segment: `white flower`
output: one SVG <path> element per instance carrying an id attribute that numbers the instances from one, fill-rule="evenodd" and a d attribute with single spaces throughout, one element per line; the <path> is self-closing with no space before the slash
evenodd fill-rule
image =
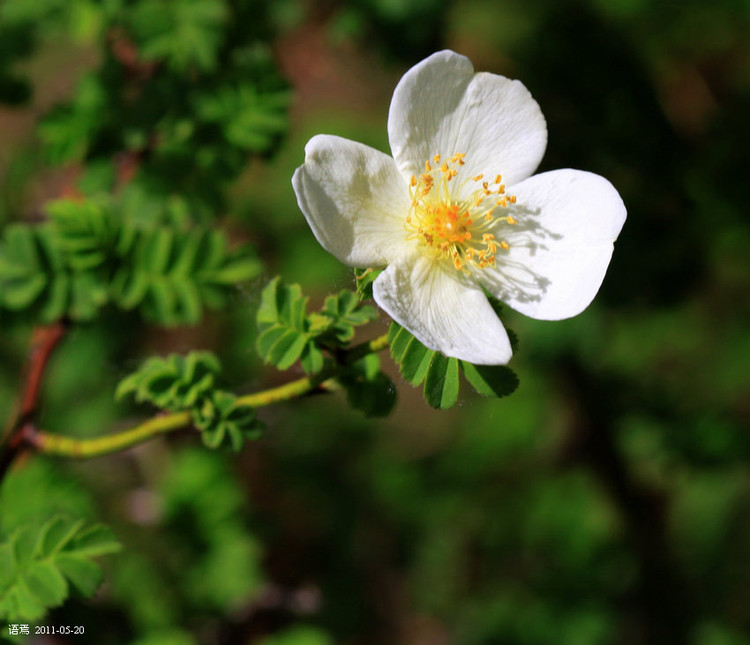
<path id="1" fill-rule="evenodd" d="M 485 291 L 524 314 L 537 319 L 556 320 L 574 316 L 587 307 L 599 289 L 611 257 L 614 242 L 625 220 L 626 210 L 616 190 L 606 179 L 588 172 L 564 169 L 532 176 L 546 148 L 546 124 L 539 107 L 522 83 L 489 73 L 475 73 L 470 60 L 451 51 L 439 51 L 405 73 L 393 94 L 388 121 L 388 133 L 393 157 L 359 143 L 323 134 L 308 141 L 304 164 L 296 170 L 292 181 L 299 205 L 320 244 L 341 261 L 353 267 L 387 267 L 372 285 L 376 303 L 427 347 L 475 364 L 505 364 L 512 354 L 507 333 L 488 302 Z"/>

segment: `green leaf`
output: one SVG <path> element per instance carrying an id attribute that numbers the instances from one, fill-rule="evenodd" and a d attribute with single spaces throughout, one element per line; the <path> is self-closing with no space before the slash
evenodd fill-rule
<path id="1" fill-rule="evenodd" d="M 7 308 L 15 310 L 22 309 L 30 306 L 40 297 L 48 283 L 49 278 L 43 269 L 40 254 L 42 250 L 39 246 L 33 229 L 20 225 L 13 225 L 6 229 L 4 239 L 0 245 L 0 304 Z"/>
<path id="2" fill-rule="evenodd" d="M 258 327 L 261 332 L 273 325 L 280 325 L 304 332 L 304 326 L 307 298 L 302 296 L 302 291 L 299 285 L 285 285 L 281 283 L 280 277 L 276 277 L 264 288 L 261 294 L 261 303 L 256 318 Z"/>
<path id="3" fill-rule="evenodd" d="M 431 363 L 436 352 L 427 348 L 416 339 L 412 337 L 404 350 L 400 367 L 402 375 L 408 382 L 415 386 L 419 385 L 424 381 Z"/>
<path id="4" fill-rule="evenodd" d="M 446 409 L 452 407 L 457 402 L 459 389 L 459 380 L 458 359 L 450 358 L 435 352 L 428 367 L 424 385 L 424 393 L 425 399 L 431 407 L 438 409 Z"/>
<path id="5" fill-rule="evenodd" d="M 47 561 L 41 561 L 30 565 L 26 570 L 24 577 L 24 583 L 32 592 L 41 605 L 45 607 L 50 607 L 60 605 L 67 596 L 68 592 L 67 582 L 59 569 Z"/>
<path id="6" fill-rule="evenodd" d="M 307 336 L 294 329 L 280 326 L 275 326 L 267 330 L 259 336 L 257 343 L 258 349 L 265 361 L 274 365 L 283 370 L 287 369 L 299 359 L 308 341 Z"/>
<path id="7" fill-rule="evenodd" d="M 198 351 L 190 353 L 185 357 L 173 353 L 166 358 L 149 358 L 137 371 L 121 380 L 116 389 L 115 396 L 118 401 L 132 393 L 138 402 L 150 402 L 158 407 L 173 410 L 190 409 L 214 390 L 216 378 L 221 370 L 218 359 L 211 352 Z"/>
<path id="8" fill-rule="evenodd" d="M 57 562 L 58 568 L 62 573 L 78 591 L 82 595 L 86 597 L 93 595 L 103 580 L 103 575 L 99 566 L 92 561 L 62 554 L 58 557 Z"/>
<path id="9" fill-rule="evenodd" d="M 144 363 L 139 370 L 123 379 L 117 387 L 116 397 L 120 399 L 132 393 L 138 402 L 149 402 L 161 408 L 176 411 L 189 411 L 196 427 L 201 431 L 203 443 L 211 449 L 226 445 L 238 452 L 247 439 L 258 437 L 262 426 L 256 417 L 255 410 L 249 406 L 237 404 L 235 395 L 216 388 L 216 381 L 220 371 L 219 360 L 210 352 L 192 352 L 185 356 L 172 354 L 165 358 L 151 358 Z"/>
<path id="10" fill-rule="evenodd" d="M 48 205 L 49 221 L 36 226 L 16 225 L 7 228 L 0 242 L 0 307 L 15 311 L 30 310 L 44 322 L 50 322 L 65 316 L 78 320 L 92 320 L 103 307 L 111 303 L 125 310 L 138 308 L 145 317 L 165 326 L 199 322 L 205 307 L 223 307 L 231 290 L 237 282 L 255 277 L 261 269 L 258 258 L 245 247 L 229 252 L 225 234 L 214 230 L 181 230 L 165 227 L 137 227 L 122 220 L 107 203 L 93 200 L 59 200 Z"/>
<path id="11" fill-rule="evenodd" d="M 258 259 L 247 248 L 228 253 L 226 237 L 221 232 L 196 230 L 181 232 L 166 228 L 133 232 L 126 227 L 120 233 L 116 250 L 119 255 L 119 264 L 111 283 L 111 293 L 116 304 L 125 309 L 140 307 L 148 318 L 167 326 L 199 323 L 204 306 L 214 307 L 223 306 L 230 289 L 237 283 L 255 277 L 261 269 Z"/>
<path id="12" fill-rule="evenodd" d="M 398 364 L 403 377 L 414 386 L 420 385 L 424 380 L 431 362 L 436 352 L 425 347 L 408 331 L 394 322 L 389 329 L 389 335 L 390 349 L 392 357 Z"/>
<path id="13" fill-rule="evenodd" d="M 100 525 L 84 527 L 82 522 L 58 516 L 39 527 L 35 524 L 22 526 L 12 533 L 6 542 L 0 544 L 0 615 L 4 620 L 39 620 L 48 609 L 62 604 L 69 594 L 69 583 L 88 596 L 94 593 L 101 579 L 101 571 L 92 558 L 116 552 L 121 548 L 109 529 Z"/>
<path id="14" fill-rule="evenodd" d="M 48 282 L 47 276 L 40 274 L 31 274 L 24 280 L 20 280 L 4 283 L 3 297 L 5 306 L 10 309 L 21 309 L 26 308 L 32 305 L 44 290 Z"/>
<path id="15" fill-rule="evenodd" d="M 315 368 L 320 364 L 322 357 L 316 356 L 315 350 L 306 349 L 310 343 L 311 335 L 308 331 L 309 325 L 306 315 L 307 298 L 303 296 L 299 285 L 284 285 L 277 276 L 261 292 L 261 303 L 257 313 L 256 320 L 260 333 L 256 341 L 256 349 L 263 360 L 282 369 L 287 369 L 306 353 L 305 367 Z"/>
<path id="16" fill-rule="evenodd" d="M 519 381 L 517 376 L 513 370 L 506 366 L 475 365 L 461 360 L 460 365 L 465 376 L 468 381 L 476 391 L 485 396 L 494 397 L 498 398 L 512 394 L 518 387 Z"/>
<path id="17" fill-rule="evenodd" d="M 378 355 L 370 354 L 356 363 L 342 375 L 339 381 L 346 390 L 348 403 L 355 409 L 359 410 L 369 417 L 384 417 L 390 414 L 396 402 L 396 389 L 389 377 L 380 371 L 380 361 Z"/>
<path id="18" fill-rule="evenodd" d="M 300 357 L 301 366 L 307 374 L 314 374 L 320 372 L 324 366 L 324 357 L 320 348 L 312 342 L 308 342 L 305 346 Z"/>
<path id="19" fill-rule="evenodd" d="M 240 149 L 262 152 L 269 150 L 278 137 L 286 131 L 288 126 L 287 109 L 291 102 L 291 93 L 285 89 L 261 89 L 248 81 L 240 85 L 233 84 L 217 88 L 199 97 L 196 109 L 202 121 L 219 124 L 227 141 Z"/>
<path id="20" fill-rule="evenodd" d="M 360 300 L 373 300 L 372 285 L 376 279 L 382 272 L 382 270 L 369 268 L 365 269 L 359 268 L 354 268 L 354 274 L 356 282 L 356 291 L 357 295 Z"/>
<path id="21" fill-rule="evenodd" d="M 38 134 L 44 145 L 46 156 L 52 164 L 57 165 L 83 160 L 96 134 L 102 125 L 102 114 L 106 112 L 108 98 L 107 91 L 100 78 L 90 73 L 79 82 L 72 105 L 57 107 L 45 117 L 38 127 Z"/>
<path id="22" fill-rule="evenodd" d="M 374 307 L 361 304 L 355 293 L 344 289 L 338 294 L 327 296 L 321 313 L 332 320 L 330 327 L 331 332 L 338 343 L 343 345 L 351 340 L 355 333 L 355 327 L 365 324 L 377 318 L 377 312 Z"/>
<path id="23" fill-rule="evenodd" d="M 69 267 L 77 271 L 88 271 L 103 265 L 113 250 L 119 223 L 114 221 L 111 214 L 104 204 L 94 200 L 83 200 L 61 199 L 47 204 L 46 211 L 53 223 L 59 246 Z"/>
<path id="24" fill-rule="evenodd" d="M 405 329 L 395 322 L 392 322 L 389 328 L 388 335 L 388 339 L 391 356 L 396 363 L 400 365 L 402 361 L 409 344 L 414 337 Z"/>
<path id="25" fill-rule="evenodd" d="M 203 70 L 212 70 L 216 65 L 223 34 L 222 28 L 228 16 L 226 5 L 218 0 L 143 0 L 134 6 L 129 16 L 132 30 L 138 44 L 139 53 L 145 60 L 165 60 L 173 70 L 180 72 L 186 71 L 193 67 Z"/>
<path id="26" fill-rule="evenodd" d="M 247 439 L 254 439 L 258 437 L 262 426 L 257 419 L 255 410 L 249 406 L 238 404 L 234 395 L 226 392 L 217 391 L 203 401 L 201 405 L 193 409 L 193 420 L 196 426 L 201 432 L 202 441 L 208 448 L 215 449 L 224 446 L 235 452 L 240 451 Z"/>

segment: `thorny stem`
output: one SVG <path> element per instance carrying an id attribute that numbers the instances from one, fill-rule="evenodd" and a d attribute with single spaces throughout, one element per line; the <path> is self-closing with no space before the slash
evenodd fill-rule
<path id="1" fill-rule="evenodd" d="M 28 444 L 41 453 L 77 459 L 87 459 L 117 452 L 145 442 L 158 435 L 174 431 L 190 425 L 191 419 L 188 411 L 156 416 L 130 429 L 104 437 L 81 439 L 67 437 L 44 431 L 35 431 L 25 438 Z M 326 368 L 317 374 L 299 379 L 274 388 L 239 397 L 237 403 L 257 408 L 303 396 L 325 386 L 326 382 L 340 373 L 343 369 L 369 354 L 378 352 L 388 347 L 387 334 L 358 345 L 346 352 L 339 364 Z"/>

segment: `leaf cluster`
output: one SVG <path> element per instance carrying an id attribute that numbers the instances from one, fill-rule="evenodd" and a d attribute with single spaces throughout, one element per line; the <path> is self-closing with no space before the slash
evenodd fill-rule
<path id="1" fill-rule="evenodd" d="M 225 0 L 113 0 L 101 3 L 88 0 L 38 0 L 5 0 L 0 7 L 0 100 L 20 102 L 29 96 L 29 87 L 10 67 L 17 58 L 28 55 L 42 30 L 55 26 L 80 31 L 79 38 L 99 49 L 100 66 L 82 77 L 70 101 L 54 106 L 42 119 L 37 129 L 46 159 L 54 165 L 80 163 L 85 167 L 79 186 L 87 195 L 111 191 L 117 184 L 134 220 L 146 213 L 208 221 L 225 206 L 222 187 L 244 169 L 248 154 L 269 155 L 288 128 L 287 112 L 292 96 L 288 85 L 279 72 L 267 44 L 272 34 L 268 3 Z M 178 209 L 166 208 L 177 202 Z"/>
<path id="2" fill-rule="evenodd" d="M 377 311 L 370 305 L 362 304 L 356 293 L 346 290 L 327 296 L 320 311 L 307 313 L 308 299 L 297 284 L 285 285 L 278 276 L 264 288 L 257 314 L 258 337 L 256 341 L 257 351 L 264 361 L 285 371 L 298 361 L 307 374 L 318 374 L 327 363 L 338 367 L 337 382 L 346 390 L 348 403 L 368 416 L 387 416 L 395 405 L 396 392 L 392 382 L 380 369 L 380 358 L 376 355 L 370 354 L 350 364 L 347 361 L 346 351 L 354 337 L 356 328 L 376 319 Z"/>
<path id="3" fill-rule="evenodd" d="M 378 317 L 374 307 L 360 304 L 356 294 L 346 290 L 327 297 L 320 312 L 307 313 L 308 297 L 303 296 L 301 288 L 298 284 L 284 285 L 278 276 L 264 288 L 256 319 L 259 332 L 256 345 L 259 354 L 264 361 L 285 371 L 299 360 L 306 373 L 318 373 L 324 366 L 324 350 L 331 352 L 345 348 L 354 337 L 355 327 L 366 324 Z"/>
<path id="4" fill-rule="evenodd" d="M 194 351 L 185 356 L 172 354 L 165 358 L 150 358 L 136 371 L 121 381 L 115 395 L 118 400 L 132 394 L 138 403 L 150 403 L 159 408 L 173 412 L 188 411 L 196 428 L 200 430 L 203 443 L 213 449 L 225 445 L 238 452 L 247 439 L 255 438 L 260 434 L 261 426 L 252 407 L 237 403 L 236 396 L 219 388 L 217 383 L 221 368 L 218 358 L 209 352 Z"/>
<path id="5" fill-rule="evenodd" d="M 260 270 L 259 261 L 245 248 L 230 252 L 225 234 L 215 230 L 195 228 L 183 230 L 162 226 L 135 225 L 124 219 L 108 204 L 94 200 L 59 200 L 48 207 L 50 220 L 37 226 L 18 224 L 7 227 L 0 241 L 0 310 L 30 311 L 37 320 L 48 322 L 64 317 L 80 321 L 92 320 L 106 304 L 124 310 L 138 310 L 146 319 L 165 326 L 197 323 L 205 307 L 222 307 L 235 283 L 254 277 Z"/>
<path id="6" fill-rule="evenodd" d="M 38 620 L 50 608 L 60 605 L 69 595 L 71 586 L 86 597 L 93 595 L 102 580 L 102 571 L 93 558 L 118 551 L 121 547 L 107 527 L 99 525 L 85 526 L 85 520 L 76 521 L 60 516 L 56 516 L 42 525 L 30 524 L 17 528 L 0 546 L 0 616 L 9 620 Z"/>
<path id="7" fill-rule="evenodd" d="M 397 323 L 392 321 L 388 336 L 392 358 L 399 366 L 402 376 L 415 387 L 424 383 L 423 391 L 425 399 L 432 408 L 445 409 L 452 407 L 458 401 L 459 387 L 459 372 L 463 373 L 465 378 L 476 391 L 485 396 L 498 398 L 512 394 L 518 386 L 518 377 L 508 366 L 476 365 L 450 357 L 429 349 L 422 344 L 409 332 Z"/>

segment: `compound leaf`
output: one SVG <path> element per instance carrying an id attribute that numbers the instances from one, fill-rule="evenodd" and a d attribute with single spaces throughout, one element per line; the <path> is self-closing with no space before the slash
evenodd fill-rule
<path id="1" fill-rule="evenodd" d="M 0 614 L 6 620 L 38 620 L 48 609 L 60 605 L 69 595 L 69 583 L 86 595 L 93 595 L 101 580 L 101 570 L 92 558 L 118 551 L 121 547 L 108 528 L 100 525 L 85 527 L 83 521 L 56 516 L 41 526 L 33 525 L 24 525 L 11 534 L 7 541 L 0 544 Z"/>

